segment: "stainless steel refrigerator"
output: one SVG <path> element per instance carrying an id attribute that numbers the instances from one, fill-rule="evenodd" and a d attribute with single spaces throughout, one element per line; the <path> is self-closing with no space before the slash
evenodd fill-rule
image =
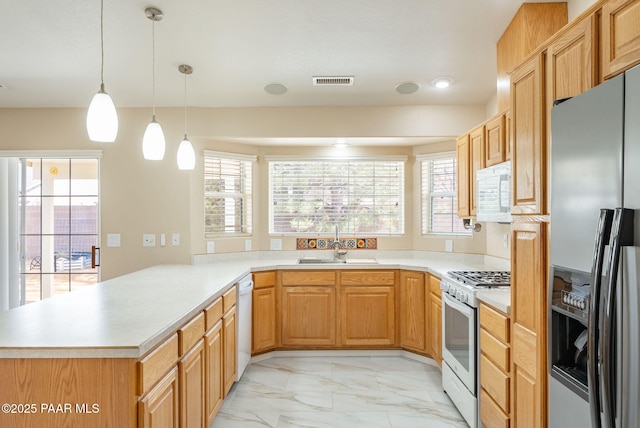
<path id="1" fill-rule="evenodd" d="M 640 296 L 638 292 L 640 273 L 640 185 L 640 65 L 580 95 L 556 104 L 552 109 L 550 166 L 551 184 L 551 222 L 548 338 L 549 342 L 549 426 L 566 428 L 577 427 L 640 427 Z"/>

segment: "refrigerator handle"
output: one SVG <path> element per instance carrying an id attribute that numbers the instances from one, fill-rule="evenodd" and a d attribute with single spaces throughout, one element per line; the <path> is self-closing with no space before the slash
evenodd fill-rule
<path id="1" fill-rule="evenodd" d="M 592 425 L 595 428 L 600 428 L 601 399 L 600 394 L 600 384 L 597 361 L 598 357 L 598 349 L 599 331 L 598 331 L 601 300 L 600 295 L 601 289 L 602 271 L 605 246 L 609 243 L 612 222 L 613 218 L 613 210 L 609 209 L 601 209 L 596 231 L 595 243 L 595 247 L 591 272 L 590 301 L 588 324 L 588 373 L 589 397 Z"/>
<path id="2" fill-rule="evenodd" d="M 615 383 L 616 373 L 616 345 L 615 314 L 616 298 L 621 247 L 633 245 L 633 224 L 634 210 L 616 207 L 612 226 L 608 262 L 608 272 L 605 286 L 602 291 L 603 309 L 600 325 L 601 337 L 599 348 L 601 358 L 600 377 L 600 387 L 603 395 L 602 406 L 604 426 L 609 427 L 615 427 L 616 407 L 616 387 Z"/>

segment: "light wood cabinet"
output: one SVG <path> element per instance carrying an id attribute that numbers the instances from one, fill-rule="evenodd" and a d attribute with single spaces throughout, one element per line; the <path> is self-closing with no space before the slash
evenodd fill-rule
<path id="1" fill-rule="evenodd" d="M 201 337 L 194 346 L 181 358 L 178 364 L 179 372 L 180 396 L 180 410 L 181 428 L 203 428 L 205 421 L 205 410 L 206 406 L 205 399 L 205 350 L 204 341 Z"/>
<path id="2" fill-rule="evenodd" d="M 290 287 L 282 287 L 281 296 L 282 327 L 281 340 L 283 346 L 309 345 L 314 346 L 336 346 L 336 288 L 328 286 L 292 286 Z"/>
<path id="3" fill-rule="evenodd" d="M 400 288 L 399 292 L 400 296 L 400 343 L 403 348 L 422 353 L 427 353 L 427 325 L 428 327 L 427 295 L 428 291 L 425 282 L 425 273 L 412 271 L 402 271 L 400 275 Z"/>
<path id="4" fill-rule="evenodd" d="M 179 428 L 180 424 L 179 417 L 179 397 L 178 368 L 174 367 L 165 375 L 151 391 L 140 399 L 138 403 L 138 426 L 141 428 Z"/>
<path id="5" fill-rule="evenodd" d="M 205 376 L 206 426 L 210 426 L 223 401 L 223 360 L 224 356 L 223 352 L 222 321 L 219 317 L 217 321 L 205 334 Z"/>
<path id="6" fill-rule="evenodd" d="M 459 218 L 468 218 L 470 215 L 470 189 L 469 185 L 470 175 L 470 148 L 469 135 L 465 134 L 457 139 L 456 146 L 457 172 L 457 214 Z"/>
<path id="7" fill-rule="evenodd" d="M 597 17 L 594 13 L 577 22 L 573 22 L 569 28 L 550 43 L 547 49 L 546 64 L 546 95 L 547 128 L 550 128 L 550 111 L 555 100 L 575 96 L 593 87 L 598 83 L 597 48 Z"/>
<path id="8" fill-rule="evenodd" d="M 274 271 L 268 272 L 253 273 L 254 288 L 252 296 L 252 354 L 260 353 L 272 350 L 276 348 L 278 344 L 277 336 L 276 291 L 276 274 Z"/>
<path id="9" fill-rule="evenodd" d="M 225 398 L 234 382 L 237 374 L 237 327 L 236 306 L 234 305 L 225 313 L 222 319 L 222 326 L 223 332 L 222 336 L 223 340 L 223 383 L 224 387 L 223 390 Z"/>
<path id="10" fill-rule="evenodd" d="M 429 310 L 430 320 L 429 325 L 430 335 L 430 348 L 432 358 L 441 365 L 442 363 L 442 299 L 440 285 L 440 279 L 432 275 L 428 275 L 429 289 Z"/>
<path id="11" fill-rule="evenodd" d="M 547 166 L 546 139 L 543 131 L 544 85 L 544 59 L 542 54 L 531 57 L 511 75 L 511 108 L 512 120 L 511 124 L 512 140 L 512 201 L 511 214 L 542 215 L 547 214 L 546 197 L 546 178 Z"/>
<path id="12" fill-rule="evenodd" d="M 511 377 L 511 414 L 514 426 L 539 427 L 547 427 L 547 316 L 546 293 L 547 265 L 547 243 L 548 223 L 512 223 L 511 282 L 511 350 L 512 354 Z"/>
<path id="13" fill-rule="evenodd" d="M 341 336 L 341 344 L 349 346 L 354 345 L 360 346 L 377 345 L 395 345 L 395 299 L 394 286 L 383 286 L 342 286 L 340 290 Z"/>
<path id="14" fill-rule="evenodd" d="M 608 78 L 620 73 L 640 62 L 640 0 L 610 0 L 602 6 L 602 65 L 604 78 Z"/>
<path id="15" fill-rule="evenodd" d="M 500 114 L 486 122 L 485 128 L 486 130 L 485 165 L 487 167 L 495 165 L 504 162 L 506 158 L 505 119 L 505 114 Z"/>
<path id="16" fill-rule="evenodd" d="M 475 218 L 476 212 L 476 207 L 477 203 L 476 198 L 476 172 L 485 167 L 485 129 L 484 125 L 482 125 L 469 132 L 470 150 L 470 163 L 469 182 L 470 204 L 470 215 Z"/>
<path id="17" fill-rule="evenodd" d="M 485 426 L 509 426 L 510 416 L 510 373 L 511 369 L 510 350 L 510 321 L 507 315 L 492 308 L 482 302 L 479 309 L 480 329 L 480 384 L 481 388 L 480 411 L 480 417 Z"/>

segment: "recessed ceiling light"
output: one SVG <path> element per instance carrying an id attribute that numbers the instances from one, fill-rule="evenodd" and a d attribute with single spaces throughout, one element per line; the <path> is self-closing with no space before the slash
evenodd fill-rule
<path id="1" fill-rule="evenodd" d="M 434 80 L 430 83 L 434 86 L 441 89 L 446 88 L 450 86 L 452 82 L 452 79 L 447 77 L 442 77 Z"/>
<path id="2" fill-rule="evenodd" d="M 412 94 L 416 92 L 420 89 L 420 85 L 414 82 L 403 82 L 405 83 L 398 84 L 395 88 L 396 92 L 400 94 Z"/>
<path id="3" fill-rule="evenodd" d="M 288 89 L 285 85 L 278 83 L 270 83 L 272 84 L 267 84 L 264 88 L 265 92 L 272 95 L 281 95 L 286 93 Z"/>

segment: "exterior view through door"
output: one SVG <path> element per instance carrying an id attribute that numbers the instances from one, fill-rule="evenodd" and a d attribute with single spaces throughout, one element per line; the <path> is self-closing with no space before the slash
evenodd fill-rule
<path id="1" fill-rule="evenodd" d="M 20 287 L 20 304 L 25 304 L 77 289 L 83 286 L 95 284 L 99 281 L 99 267 L 92 267 L 92 247 L 99 247 L 99 160 L 94 158 L 68 159 L 24 158 L 19 161 L 19 197 Z"/>

